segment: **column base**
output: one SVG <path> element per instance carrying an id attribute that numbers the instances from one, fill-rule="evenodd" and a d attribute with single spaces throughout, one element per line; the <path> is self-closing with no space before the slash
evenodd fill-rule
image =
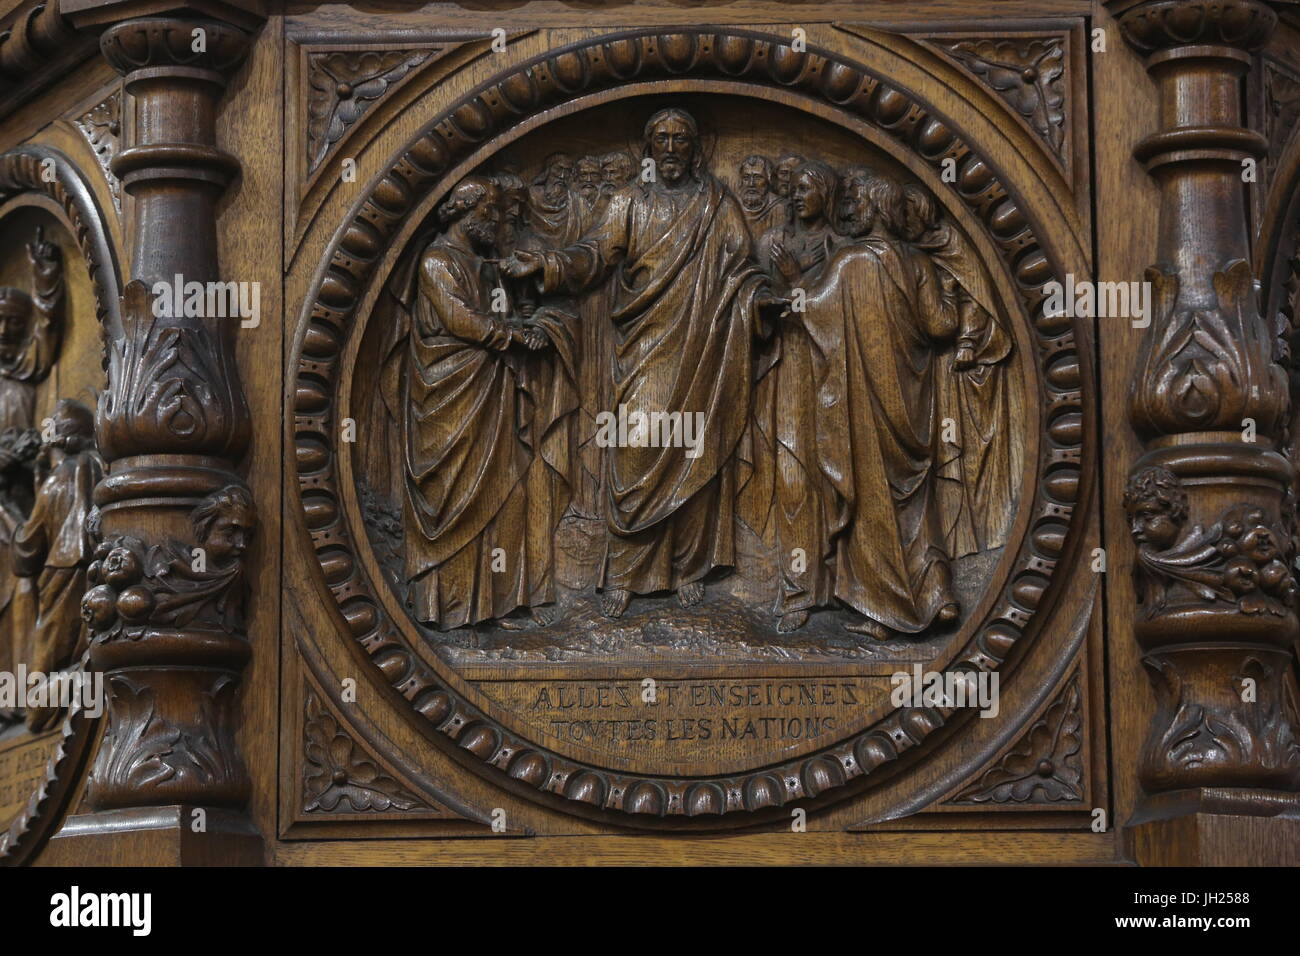
<path id="1" fill-rule="evenodd" d="M 259 866 L 264 864 L 263 839 L 244 814 L 226 809 L 172 805 L 160 807 L 118 809 L 69 817 L 34 861 L 37 866 Z M 195 812 L 202 810 L 202 829 L 196 830 L 200 819 Z"/>
<path id="2" fill-rule="evenodd" d="M 1128 853 L 1140 866 L 1300 866 L 1300 794 L 1269 790 L 1204 788 L 1159 794 L 1146 799 L 1124 829 Z"/>

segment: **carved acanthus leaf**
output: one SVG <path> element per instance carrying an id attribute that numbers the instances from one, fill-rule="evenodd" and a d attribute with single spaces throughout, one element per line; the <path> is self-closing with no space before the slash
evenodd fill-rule
<path id="1" fill-rule="evenodd" d="M 939 47 L 961 63 L 1021 115 L 1059 158 L 1065 160 L 1066 122 L 1066 98 L 1064 82 L 1064 44 L 1061 36 L 1011 40 L 976 39 L 936 42 Z"/>
<path id="2" fill-rule="evenodd" d="M 334 145 L 359 118 L 397 82 L 436 53 L 440 47 L 430 49 L 356 52 L 323 52 L 311 54 L 308 59 L 308 172 L 315 170 Z"/>
<path id="3" fill-rule="evenodd" d="M 1083 800 L 1082 782 L 1081 693 L 1077 674 L 1066 685 L 1054 701 L 1010 751 L 976 781 L 953 798 L 952 803 L 1053 803 Z"/>
<path id="4" fill-rule="evenodd" d="M 92 150 L 108 184 L 115 208 L 121 212 L 121 199 L 120 182 L 111 170 L 111 163 L 119 148 L 121 136 L 121 90 L 115 90 L 112 94 L 76 119 L 75 124 L 87 141 Z"/>
<path id="5" fill-rule="evenodd" d="M 343 728 L 312 692 L 308 691 L 305 698 L 304 751 L 306 760 L 303 783 L 303 810 L 310 812 L 384 812 L 398 810 L 428 810 L 433 808 L 403 787 L 397 780 L 382 771 Z"/>

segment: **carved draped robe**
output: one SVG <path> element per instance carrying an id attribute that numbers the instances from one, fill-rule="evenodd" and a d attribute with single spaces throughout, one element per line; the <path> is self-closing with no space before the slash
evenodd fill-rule
<path id="1" fill-rule="evenodd" d="M 957 302 L 942 293 L 934 267 L 925 254 L 902 243 L 872 237 L 839 249 L 807 298 L 803 322 L 813 344 L 812 356 L 817 395 L 817 460 L 835 495 L 830 531 L 835 565 L 834 595 L 862 615 L 898 632 L 915 633 L 928 627 L 944 604 L 954 600 L 942 517 L 938 508 L 936 459 L 940 350 L 958 331 Z"/>
<path id="2" fill-rule="evenodd" d="M 518 608 L 554 602 L 553 545 L 557 496 L 563 496 L 566 449 L 559 424 L 573 407 L 571 379 L 574 348 L 563 323 L 544 311 L 535 317 L 556 343 L 554 352 L 526 355 L 510 350 L 509 326 L 489 309 L 490 286 L 480 257 L 444 237 L 434 242 L 420 261 L 405 381 L 404 461 L 407 523 L 405 569 L 410 607 L 417 620 L 448 629 L 502 617 Z M 532 361 L 559 363 L 555 369 L 528 368 Z"/>
<path id="3" fill-rule="evenodd" d="M 689 457 L 685 447 L 605 447 L 604 470 L 607 540 L 601 575 L 602 586 L 641 594 L 676 588 L 704 577 L 712 568 L 734 564 L 734 501 L 743 463 L 738 455 L 750 401 L 753 338 L 756 332 L 755 294 L 764 281 L 751 256 L 751 242 L 738 202 L 710 175 L 674 188 L 634 183 L 613 193 L 602 221 L 572 246 L 544 254 L 543 292 L 580 292 L 596 287 L 613 273 L 609 318 L 613 325 L 609 391 L 610 412 L 702 414 L 697 457 Z"/>
<path id="4" fill-rule="evenodd" d="M 88 526 L 93 490 L 102 477 L 103 465 L 95 451 L 85 451 L 64 457 L 39 486 L 30 516 L 13 535 L 12 552 L 15 575 L 36 579 L 37 617 L 27 646 L 14 652 L 17 660 L 26 661 L 30 669 L 48 674 L 73 663 L 85 649 L 85 627 L 80 614 L 81 601 L 87 589 L 87 572 L 96 544 Z M 28 721 L 33 730 L 42 729 L 56 715 L 56 711 L 28 713 Z M 15 635 L 16 641 L 26 635 Z"/>
<path id="5" fill-rule="evenodd" d="M 784 325 L 760 357 L 756 373 L 753 415 L 753 445 L 754 475 L 740 499 L 740 517 L 767 545 L 775 547 L 779 589 L 776 604 L 778 615 L 807 610 L 829 603 L 830 595 L 828 489 L 816 459 L 816 403 L 811 342 L 804 329 L 793 323 Z M 801 274 L 795 285 L 806 288 L 815 283 L 831 256 L 837 237 L 825 223 L 809 229 L 790 224 L 774 227 L 761 237 L 756 248 L 758 260 L 773 277 L 780 273 L 771 259 L 772 247 L 779 242 L 797 259 Z"/>

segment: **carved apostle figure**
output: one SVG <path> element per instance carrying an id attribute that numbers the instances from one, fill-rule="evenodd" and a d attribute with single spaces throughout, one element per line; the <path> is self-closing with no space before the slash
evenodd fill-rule
<path id="1" fill-rule="evenodd" d="M 698 604 L 704 597 L 703 579 L 714 568 L 734 565 L 734 509 L 740 444 L 750 402 L 753 341 L 760 328 L 760 311 L 782 309 L 752 257 L 750 236 L 738 202 L 705 168 L 696 121 L 682 109 L 666 109 L 652 116 L 644 128 L 644 155 L 654 161 L 654 181 L 633 183 L 612 194 L 603 219 L 574 244 L 542 253 L 519 252 L 501 267 L 512 276 L 538 275 L 543 292 L 583 292 L 615 276 L 609 319 L 615 330 L 609 369 L 611 411 L 626 407 L 628 414 L 691 417 L 698 422 L 696 447 L 684 448 L 681 442 L 630 442 L 604 449 L 606 548 L 601 574 L 603 612 L 614 618 L 625 613 L 632 595 L 675 590 L 683 607 Z"/>
<path id="2" fill-rule="evenodd" d="M 793 207 L 790 200 L 795 170 L 805 163 L 805 158 L 797 154 L 783 154 L 774 165 L 773 189 L 781 202 L 784 220 L 788 222 L 793 220 L 794 216 Z"/>
<path id="3" fill-rule="evenodd" d="M 855 240 L 836 253 L 808 295 L 802 321 L 813 344 L 813 363 L 818 392 L 816 433 L 819 464 L 835 494 L 832 531 L 835 568 L 834 595 L 862 617 L 848 629 L 882 639 L 895 633 L 914 634 L 959 616 L 937 495 L 940 349 L 958 335 L 958 306 L 951 278 L 944 284 L 927 256 L 901 238 L 906 228 L 906 201 L 902 185 L 892 179 L 858 170 L 845 179 L 843 220 L 855 228 Z"/>
<path id="4" fill-rule="evenodd" d="M 769 160 L 764 156 L 755 154 L 747 157 L 739 167 L 739 197 L 744 214 L 752 235 L 756 238 L 763 236 L 769 229 L 785 223 L 785 210 L 781 199 L 772 192 L 773 169 Z"/>
<path id="5" fill-rule="evenodd" d="M 635 171 L 635 166 L 632 156 L 623 151 L 615 151 L 605 155 L 601 160 L 602 170 L 602 190 L 607 194 L 611 194 L 629 183 L 633 178 Z"/>
<path id="6" fill-rule="evenodd" d="M 13 287 L 0 287 L 0 431 L 7 428 L 24 429 L 34 425 L 35 386 L 45 379 L 57 358 L 63 330 L 64 281 L 61 257 L 57 246 L 45 240 L 39 226 L 34 241 L 26 245 L 33 278 L 33 296 Z"/>
<path id="7" fill-rule="evenodd" d="M 545 160 L 541 171 L 534 180 L 529 195 L 529 222 L 531 228 L 541 242 L 548 246 L 564 245 L 574 240 L 581 232 L 581 211 L 578 195 L 569 188 L 574 166 L 571 157 L 563 153 L 554 153 Z"/>
<path id="8" fill-rule="evenodd" d="M 785 323 L 758 365 L 754 399 L 754 476 L 741 497 L 741 516 L 751 528 L 776 549 L 780 589 L 775 610 L 779 631 L 794 631 L 806 623 L 811 609 L 829 603 L 830 591 L 827 487 L 817 461 L 816 394 L 811 347 L 807 332 L 797 323 Z M 795 221 L 771 228 L 758 243 L 758 257 L 782 291 L 811 287 L 821 273 L 837 239 L 830 223 L 838 177 L 828 165 L 815 161 L 802 164 L 795 172 L 791 194 Z"/>
<path id="9" fill-rule="evenodd" d="M 530 493 L 555 485 L 530 479 L 530 468 L 548 466 L 544 450 L 551 429 L 573 404 L 551 394 L 529 394 L 531 378 L 520 371 L 525 353 L 553 345 L 557 361 L 572 367 L 573 348 L 564 322 L 543 308 L 528 326 L 492 308 L 493 285 L 488 262 L 500 231 L 500 189 L 490 177 L 470 176 L 454 188 L 437 213 L 446 230 L 423 253 L 419 265 L 404 383 L 405 435 L 404 458 L 408 536 L 404 562 L 409 604 L 417 621 L 447 629 L 505 617 L 513 611 L 554 601 L 552 546 L 554 527 L 530 519 L 538 513 L 554 514 L 557 509 L 549 502 L 530 501 Z"/>
<path id="10" fill-rule="evenodd" d="M 85 630 L 81 614 L 81 600 L 87 589 L 87 571 L 97 542 L 88 521 L 93 507 L 92 494 L 103 473 L 103 464 L 94 446 L 94 414 L 81 403 L 64 399 L 57 404 L 49 422 L 50 436 L 43 445 L 44 469 L 30 516 L 15 533 L 12 545 L 14 574 L 36 580 L 37 614 L 29 645 L 14 656 L 27 662 L 31 671 L 49 674 L 74 662 L 85 649 Z M 28 711 L 28 726 L 34 731 L 46 729 L 58 711 L 41 709 Z"/>

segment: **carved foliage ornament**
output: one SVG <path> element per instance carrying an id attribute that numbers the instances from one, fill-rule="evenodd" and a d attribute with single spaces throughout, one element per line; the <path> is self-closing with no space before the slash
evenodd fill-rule
<path id="1" fill-rule="evenodd" d="M 383 97 L 393 85 L 436 53 L 440 48 L 422 50 L 349 52 L 335 51 L 310 54 L 308 60 L 308 127 L 307 147 L 309 172 L 319 166 L 331 149 L 374 102 Z"/>
<path id="2" fill-rule="evenodd" d="M 111 170 L 111 165 L 120 145 L 122 128 L 121 123 L 121 107 L 122 93 L 119 89 L 77 118 L 75 124 L 90 146 L 109 186 L 115 208 L 121 211 L 121 193 L 120 182 Z"/>
<path id="3" fill-rule="evenodd" d="M 1062 37 L 1012 40 L 967 39 L 937 43 L 941 48 L 964 64 L 968 70 L 983 81 L 1024 118 L 1058 158 L 1065 159 L 1066 122 L 1064 76 L 1064 47 Z"/>
<path id="4" fill-rule="evenodd" d="M 356 535 L 341 517 L 337 438 L 339 355 L 357 323 L 357 307 L 387 244 L 419 200 L 441 185 L 445 174 L 480 144 L 541 110 L 580 94 L 637 80 L 671 77 L 725 78 L 784 91 L 837 107 L 856 121 L 867 122 L 919 156 L 937 172 L 945 157 L 957 160 L 956 195 L 985 226 L 1021 294 L 1023 307 L 1033 319 L 1046 391 L 1038 403 L 1048 410 L 1039 480 L 1032 501 L 1021 502 L 1034 515 L 1029 536 L 1019 544 L 1009 585 L 950 666 L 990 670 L 1004 660 L 1038 609 L 1074 520 L 1084 442 L 1081 360 L 1069 319 L 1045 315 L 1043 285 L 1054 271 L 1030 223 L 987 161 L 918 102 L 864 67 L 821 50 L 798 51 L 760 34 L 684 32 L 667 35 L 636 33 L 574 45 L 530 61 L 465 99 L 429 124 L 378 180 L 331 247 L 328 264 L 308 306 L 306 325 L 299 342 L 295 429 L 300 493 L 306 523 L 329 588 L 351 633 L 418 716 L 460 748 L 532 788 L 595 808 L 658 816 L 695 816 L 778 806 L 840 787 L 919 745 L 952 714 L 942 707 L 903 707 L 860 734 L 798 760 L 739 775 L 711 778 L 638 777 L 575 761 L 515 735 L 484 714 L 450 681 L 425 664 L 387 614 L 355 555 Z"/>
<path id="5" fill-rule="evenodd" d="M 427 809 L 428 805 L 379 768 L 356 743 L 310 690 L 305 697 L 303 809 L 309 812 L 349 812 Z"/>
<path id="6" fill-rule="evenodd" d="M 1083 797 L 1082 736 L 1082 697 L 1077 675 L 1071 678 L 1055 700 L 1012 749 L 974 783 L 959 793 L 951 803 L 1048 803 L 1081 801 Z"/>

